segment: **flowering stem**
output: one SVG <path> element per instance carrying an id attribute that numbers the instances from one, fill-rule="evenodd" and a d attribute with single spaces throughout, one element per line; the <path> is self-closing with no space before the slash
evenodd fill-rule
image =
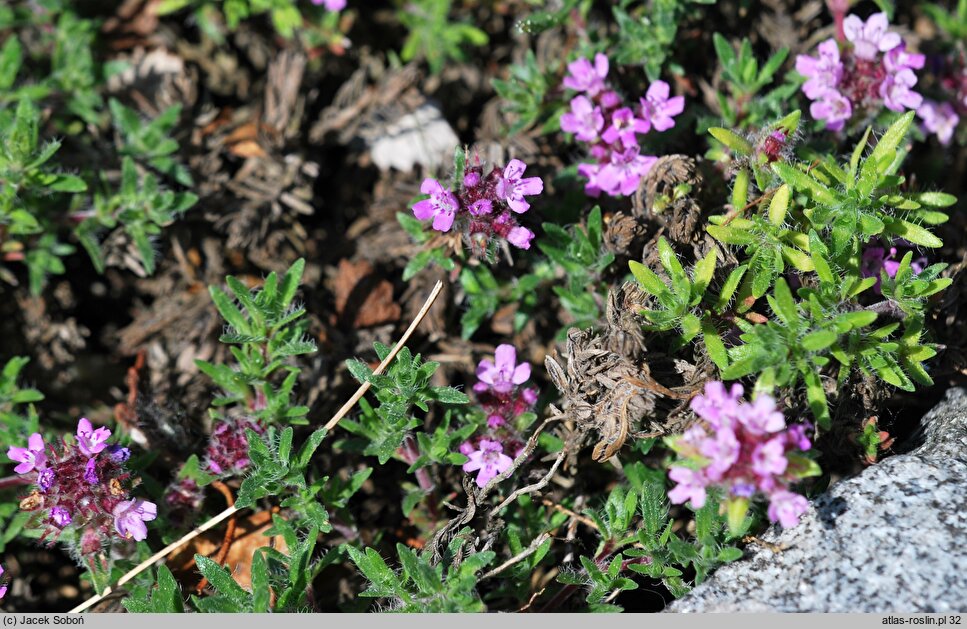
<path id="1" fill-rule="evenodd" d="M 849 6 L 848 0 L 827 0 L 826 4 L 834 20 L 835 28 L 835 36 L 837 41 L 842 44 L 846 41 L 844 29 L 844 19 Z"/>
<path id="2" fill-rule="evenodd" d="M 28 485 L 32 482 L 25 477 L 17 475 L 19 476 L 11 476 L 3 478 L 0 478 L 0 490 L 24 485 Z"/>
<path id="3" fill-rule="evenodd" d="M 427 504 L 431 517 L 435 520 L 439 517 L 439 512 L 437 506 L 437 501 L 433 493 L 436 486 L 425 468 L 419 468 L 414 472 L 420 489 L 427 495 Z M 408 434 L 405 438 L 402 446 L 400 449 L 400 453 L 406 463 L 411 465 L 417 461 L 419 457 L 419 451 L 416 443 L 412 435 Z"/>
<path id="4" fill-rule="evenodd" d="M 123 585 L 154 564 L 196 537 L 237 513 L 239 509 L 233 505 L 179 539 L 160 550 L 121 577 L 115 587 Z M 426 315 L 443 288 L 443 283 L 438 281 L 422 308 L 388 356 L 373 373 L 381 373 L 395 357 L 418 325 Z M 325 426 L 327 430 L 332 428 L 342 419 L 369 388 L 370 384 L 367 381 Z M 109 586 L 104 591 L 72 609 L 69 613 L 79 613 L 85 611 L 105 598 L 114 590 Z"/>

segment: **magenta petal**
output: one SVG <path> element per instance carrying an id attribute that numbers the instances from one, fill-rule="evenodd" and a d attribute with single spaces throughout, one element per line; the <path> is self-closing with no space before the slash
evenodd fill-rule
<path id="1" fill-rule="evenodd" d="M 527 361 L 517 366 L 513 371 L 512 380 L 513 384 L 518 385 L 522 384 L 530 378 L 531 372 L 531 365 Z"/>
<path id="2" fill-rule="evenodd" d="M 439 194 L 443 192 L 443 187 L 438 180 L 427 178 L 422 182 L 420 190 L 422 194 Z"/>
<path id="3" fill-rule="evenodd" d="M 416 217 L 421 220 L 425 220 L 434 216 L 435 210 L 433 203 L 431 199 L 425 199 L 414 204 L 413 208 L 413 212 Z"/>
<path id="4" fill-rule="evenodd" d="M 506 166 L 503 174 L 505 179 L 519 179 L 526 169 L 526 165 L 520 160 L 516 159 L 512 159 Z"/>
<path id="5" fill-rule="evenodd" d="M 651 101 L 661 100 L 665 100 L 668 98 L 670 91 L 670 87 L 666 82 L 659 80 L 651 84 L 646 93 L 647 99 Z"/>
<path id="6" fill-rule="evenodd" d="M 26 474 L 34 469 L 34 462 L 24 462 L 17 465 L 14 469 L 14 471 L 19 474 Z"/>
<path id="7" fill-rule="evenodd" d="M 43 439 L 41 433 L 33 433 L 28 440 L 28 446 L 30 450 L 37 452 L 43 451 L 44 447 Z"/>
<path id="8" fill-rule="evenodd" d="M 668 99 L 663 108 L 663 113 L 668 116 L 673 116 L 683 113 L 685 102 L 684 96 L 677 96 L 672 98 Z"/>
<path id="9" fill-rule="evenodd" d="M 496 374 L 497 370 L 493 362 L 487 359 L 482 359 L 478 365 L 476 372 L 478 379 L 488 384 L 494 384 L 494 375 Z"/>
<path id="10" fill-rule="evenodd" d="M 498 370 L 503 371 L 509 371 L 513 370 L 516 364 L 516 349 L 511 344 L 500 344 L 495 351 L 495 363 Z"/>
<path id="11" fill-rule="evenodd" d="M 902 40 L 897 33 L 888 32 L 879 41 L 879 50 L 884 52 L 892 49 L 902 44 Z"/>
<path id="12" fill-rule="evenodd" d="M 511 229 L 507 236 L 507 241 L 519 248 L 526 250 L 530 248 L 530 243 L 534 236 L 533 232 L 526 228 L 518 226 Z"/>
<path id="13" fill-rule="evenodd" d="M 529 196 L 540 194 L 543 190 L 543 183 L 541 177 L 528 177 L 530 178 L 521 179 L 516 189 L 519 194 Z"/>
<path id="14" fill-rule="evenodd" d="M 432 224 L 433 228 L 438 231 L 445 232 L 450 229 L 454 221 L 454 213 L 445 211 L 436 215 Z"/>
<path id="15" fill-rule="evenodd" d="M 609 70 L 609 59 L 604 53 L 597 53 L 595 57 L 595 71 L 599 78 L 605 78 Z"/>
<path id="16" fill-rule="evenodd" d="M 530 204 L 526 201 L 521 198 L 510 198 L 512 199 L 507 199 L 507 203 L 511 210 L 512 210 L 516 213 L 524 213 L 529 210 Z"/>
<path id="17" fill-rule="evenodd" d="M 861 35 L 863 28 L 863 21 L 858 16 L 850 14 L 844 19 L 843 26 L 844 33 L 848 40 L 853 41 L 857 39 Z"/>
<path id="18" fill-rule="evenodd" d="M 23 461 L 28 450 L 27 448 L 13 446 L 9 446 L 7 454 L 8 458 L 14 461 Z"/>

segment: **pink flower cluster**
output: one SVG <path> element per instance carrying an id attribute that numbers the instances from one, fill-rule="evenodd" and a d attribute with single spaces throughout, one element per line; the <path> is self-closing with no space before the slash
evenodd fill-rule
<path id="1" fill-rule="evenodd" d="M 636 190 L 640 180 L 657 160 L 655 156 L 642 155 L 638 137 L 653 130 L 662 132 L 675 126 L 674 118 L 684 110 L 684 96 L 670 97 L 669 84 L 659 80 L 651 84 L 636 108 L 625 105 L 621 96 L 606 83 L 610 63 L 606 55 L 598 53 L 593 62 L 582 57 L 568 65 L 569 74 L 563 80 L 564 87 L 580 93 L 570 101 L 570 111 L 561 115 L 560 124 L 563 131 L 574 134 L 577 139 L 590 145 L 589 151 L 594 163 L 583 163 L 578 166 L 578 172 L 588 179 L 585 189 L 586 194 L 595 198 L 603 192 L 611 196 L 630 195 Z"/>
<path id="2" fill-rule="evenodd" d="M 39 432 L 30 436 L 26 447 L 10 447 L 6 456 L 19 464 L 13 469 L 19 474 L 32 476 L 37 488 L 20 502 L 21 510 L 40 513 L 40 525 L 46 529 L 41 538 L 56 536 L 65 528 L 72 525 L 82 531 L 80 555 L 98 552 L 110 537 L 112 529 L 120 538 L 140 541 L 148 537 L 145 522 L 155 519 L 157 513 L 156 504 L 144 500 L 130 497 L 128 488 L 132 479 L 123 466 L 130 456 L 130 451 L 123 446 L 107 444 L 112 432 L 106 427 L 95 428 L 87 418 L 79 420 L 73 444 L 63 441 L 58 448 L 45 445 Z"/>
<path id="3" fill-rule="evenodd" d="M 478 382 L 473 387 L 479 402 L 487 415 L 488 434 L 476 439 L 476 444 L 471 441 L 462 443 L 459 451 L 471 459 L 462 466 L 465 472 L 478 472 L 476 483 L 482 488 L 492 479 L 510 467 L 513 460 L 505 451 L 518 455 L 525 444 L 513 425 L 512 420 L 531 410 L 538 399 L 538 390 L 533 387 L 521 387 L 530 378 L 531 366 L 526 362 L 517 363 L 515 347 L 503 343 L 496 348 L 494 362 L 484 358 L 477 367 Z"/>
<path id="4" fill-rule="evenodd" d="M 0 599 L 4 598 L 7 592 L 8 588 L 7 584 L 4 582 L 0 582 Z M 0 564 L 0 579 L 4 573 L 4 568 Z"/>
<path id="5" fill-rule="evenodd" d="M 249 445 L 246 433 L 246 429 L 253 431 L 260 435 L 264 433 L 264 429 L 255 422 L 246 420 L 232 422 L 220 421 L 214 426 L 206 452 L 206 469 L 217 475 L 229 475 L 242 471 L 249 465 L 248 450 Z"/>
<path id="6" fill-rule="evenodd" d="M 742 501 L 746 504 L 758 493 L 769 499 L 768 518 L 786 528 L 795 526 L 808 506 L 806 498 L 788 489 L 791 483 L 811 473 L 809 462 L 800 452 L 810 449 L 811 443 L 802 424 L 787 427 L 782 413 L 777 411 L 774 399 L 767 395 L 760 395 L 751 403 L 742 402 L 743 387 L 735 383 L 728 391 L 723 383 L 718 381 L 706 384 L 704 395 L 698 395 L 691 401 L 691 408 L 704 421 L 704 425 L 694 426 L 673 441 L 673 447 L 683 459 L 669 469 L 669 477 L 678 484 L 667 494 L 672 503 L 681 504 L 690 500 L 693 508 L 701 508 L 707 500 L 707 490 L 710 486 L 723 487 L 727 492 L 729 501 Z"/>
<path id="7" fill-rule="evenodd" d="M 802 86 L 803 93 L 811 100 L 810 113 L 816 120 L 825 120 L 827 130 L 841 130 L 851 118 L 858 115 L 864 117 L 875 115 L 883 105 L 893 111 L 901 112 L 907 109 L 917 110 L 923 102 L 922 95 L 912 90 L 918 79 L 914 71 L 923 68 L 925 61 L 924 55 L 906 52 L 906 47 L 899 35 L 888 30 L 889 25 L 886 13 L 872 14 L 865 22 L 855 15 L 848 15 L 843 22 L 843 32 L 848 44 L 844 45 L 831 38 L 818 45 L 818 57 L 799 55 L 796 61 L 796 70 L 808 79 Z"/>
<path id="8" fill-rule="evenodd" d="M 503 170 L 495 168 L 485 177 L 481 165 L 469 166 L 465 169 L 461 190 L 453 192 L 434 179 L 426 178 L 421 185 L 421 192 L 430 197 L 413 204 L 414 215 L 421 220 L 432 220 L 433 229 L 446 233 L 456 224 L 469 238 L 472 245 L 485 249 L 492 238 L 500 238 L 521 249 L 529 249 L 535 233 L 518 224 L 515 215 L 529 211 L 530 205 L 526 197 L 540 194 L 543 190 L 543 181 L 538 177 L 522 177 L 527 167 L 524 162 L 513 158 Z"/>

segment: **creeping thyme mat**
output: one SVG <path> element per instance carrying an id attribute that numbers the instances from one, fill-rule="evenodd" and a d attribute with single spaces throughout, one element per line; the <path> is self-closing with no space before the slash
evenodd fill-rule
<path id="1" fill-rule="evenodd" d="M 829 485 L 916 444 L 917 421 L 948 389 L 967 382 L 967 224 L 961 206 L 967 172 L 967 0 L 951 6 L 815 0 L 745 4 L 727 0 L 524 1 L 178 0 L 115 3 L 17 0 L 0 8 L 0 452 L 0 604 L 3 611 L 166 612 L 658 612 L 746 554 L 769 528 L 795 529 Z"/>

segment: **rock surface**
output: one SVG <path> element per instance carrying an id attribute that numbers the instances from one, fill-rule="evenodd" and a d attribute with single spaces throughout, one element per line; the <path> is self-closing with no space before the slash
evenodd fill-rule
<path id="1" fill-rule="evenodd" d="M 921 426 L 923 443 L 910 453 L 893 456 L 849 479 L 837 483 L 814 501 L 798 527 L 783 531 L 773 528 L 761 538 L 784 549 L 777 553 L 758 545 L 749 545 L 746 558 L 721 568 L 707 581 L 666 609 L 670 612 L 745 612 L 768 611 L 797 612 L 967 612 L 967 390 L 951 389 L 944 400 L 924 417 Z"/>

